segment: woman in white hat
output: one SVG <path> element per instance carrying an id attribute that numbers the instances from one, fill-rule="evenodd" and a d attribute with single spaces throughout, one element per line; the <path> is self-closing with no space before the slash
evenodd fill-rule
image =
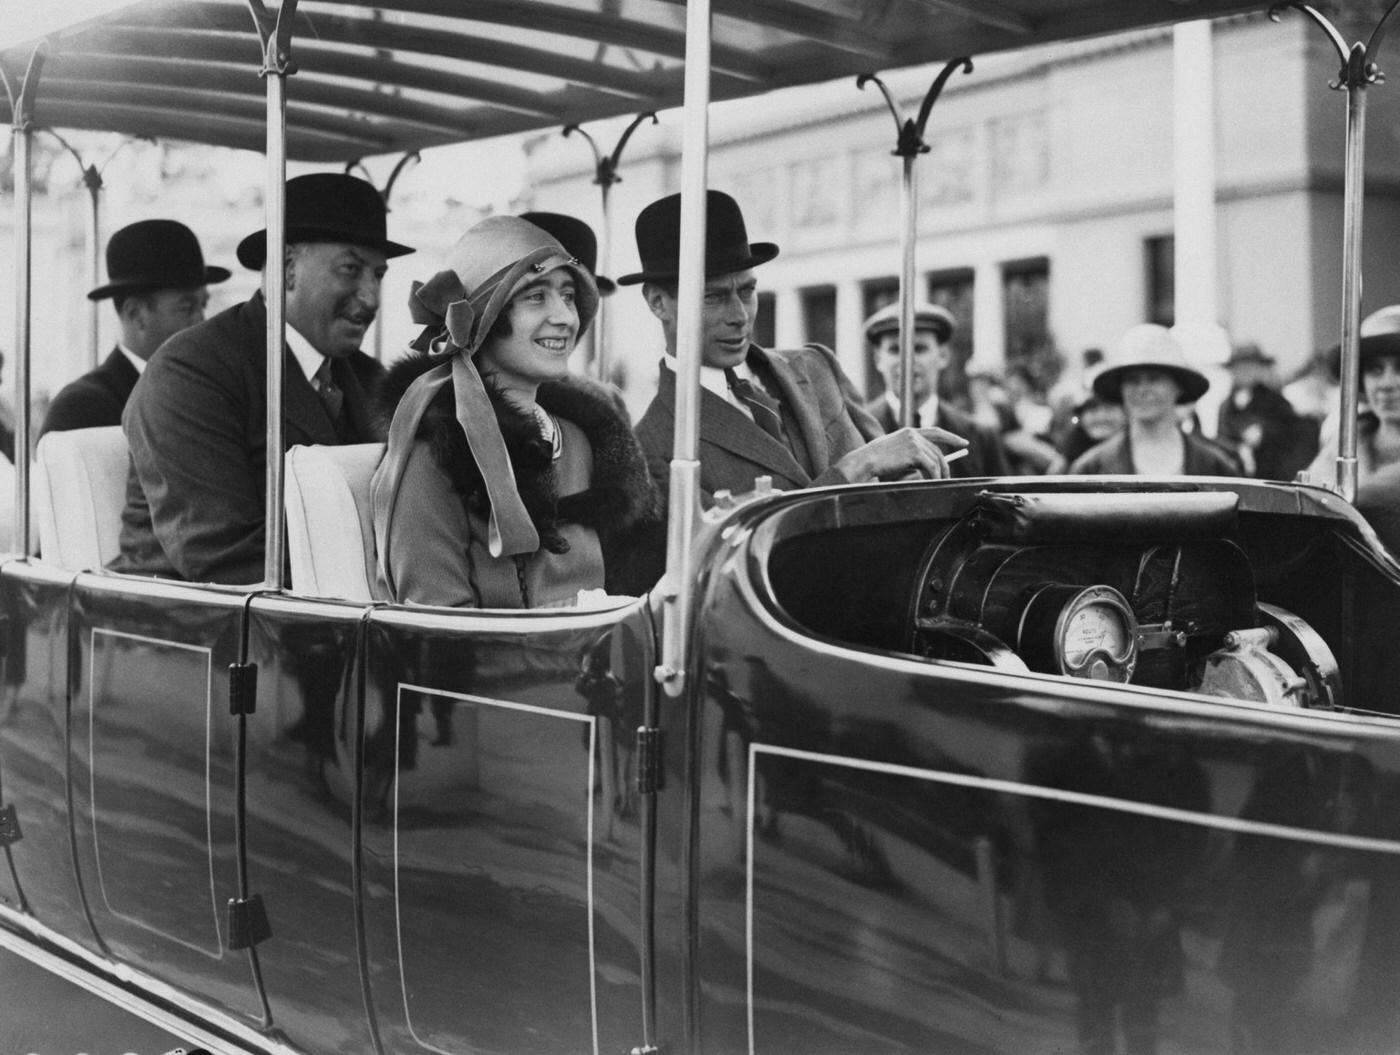
<path id="1" fill-rule="evenodd" d="M 568 374 L 568 357 L 597 311 L 598 295 L 593 277 L 553 237 L 519 217 L 492 217 L 472 227 L 449 252 L 448 268 L 413 290 L 414 320 L 426 324 L 411 356 L 393 365 L 381 391 L 381 405 L 391 417 L 386 454 L 372 481 L 375 534 L 382 590 L 394 602 L 464 607 L 523 608 L 574 604 L 579 591 L 605 587 L 604 549 L 654 509 L 654 494 L 640 448 L 607 388 Z"/>
<path id="2" fill-rule="evenodd" d="M 1123 406 L 1127 427 L 1083 454 L 1070 465 L 1071 474 L 1090 474 L 1239 476 L 1240 469 L 1229 454 L 1209 440 L 1182 431 L 1177 407 L 1195 402 L 1210 387 L 1207 377 L 1189 365 L 1181 345 L 1164 326 L 1143 324 L 1129 328 L 1095 377 L 1091 388 L 1100 399 Z"/>

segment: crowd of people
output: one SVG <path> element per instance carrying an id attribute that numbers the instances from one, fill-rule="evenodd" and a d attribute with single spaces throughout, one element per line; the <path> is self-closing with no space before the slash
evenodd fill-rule
<path id="1" fill-rule="evenodd" d="M 292 178 L 286 186 L 284 443 L 288 444 L 386 443 L 372 487 L 380 593 L 391 601 L 437 605 L 510 608 L 573 604 L 581 591 L 639 592 L 662 572 L 675 403 L 681 196 L 664 197 L 643 209 L 634 223 L 640 270 L 613 281 L 595 274 L 596 237 L 582 220 L 550 212 L 488 218 L 462 234 L 441 268 L 415 284 L 410 311 L 423 330 L 406 355 L 386 368 L 360 348 L 380 308 L 380 285 L 390 261 L 414 250 L 389 239 L 384 201 L 371 185 L 350 175 L 323 173 Z M 1254 344 L 1239 345 L 1226 363 L 1232 385 L 1208 431 L 1194 409 L 1210 384 L 1169 329 L 1148 323 L 1133 327 L 1106 353 L 1086 352 L 1083 372 L 1046 390 L 1023 362 L 1001 374 L 968 368 L 966 392 L 941 391 L 958 321 L 946 307 L 928 302 L 913 306 L 912 414 L 901 412 L 900 305 L 887 305 L 865 321 L 864 338 L 884 390 L 868 399 L 858 392 L 830 349 L 817 345 L 773 351 L 754 343 L 760 267 L 780 254 L 777 244 L 750 239 L 740 205 L 726 193 L 709 191 L 701 327 L 700 492 L 706 506 L 723 490 L 746 492 L 764 475 L 779 489 L 876 480 L 1050 473 L 1245 476 L 1286 480 L 1308 465 L 1328 480 L 1336 432 L 1281 392 L 1272 359 Z M 230 278 L 228 269 L 206 264 L 195 234 L 175 221 L 155 219 L 118 230 L 107 245 L 108 282 L 88 295 L 113 301 L 121 335 L 110 357 L 53 399 L 42 432 L 122 424 L 132 455 L 116 571 L 247 585 L 263 577 L 265 533 L 265 302 L 263 292 L 206 320 L 207 286 Z M 598 311 L 599 297 L 635 285 L 657 323 L 658 391 L 634 427 L 616 390 L 570 372 L 570 357 Z M 1383 331 L 1363 339 L 1362 496 L 1374 508 L 1400 483 L 1400 333 Z M 237 246 L 240 265 L 263 271 L 267 232 L 256 231 Z"/>

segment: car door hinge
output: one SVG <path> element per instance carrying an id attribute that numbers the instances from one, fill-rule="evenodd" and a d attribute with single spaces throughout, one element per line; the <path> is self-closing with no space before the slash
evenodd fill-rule
<path id="1" fill-rule="evenodd" d="M 0 848 L 7 847 L 21 840 L 23 836 L 14 804 L 10 804 L 0 808 Z"/>
<path id="2" fill-rule="evenodd" d="M 236 662 L 229 665 L 229 701 L 230 713 L 236 716 L 253 714 L 256 709 L 258 667 L 256 663 L 240 663 Z"/>
<path id="3" fill-rule="evenodd" d="M 236 950 L 252 947 L 270 938 L 272 934 L 266 911 L 261 896 L 256 894 L 246 899 L 233 898 L 229 900 L 228 911 L 229 947 Z"/>
<path id="4" fill-rule="evenodd" d="M 661 732 L 659 728 L 642 726 L 637 728 L 636 739 L 636 749 L 637 765 L 636 778 L 637 790 L 643 794 L 653 794 L 662 789 Z"/>

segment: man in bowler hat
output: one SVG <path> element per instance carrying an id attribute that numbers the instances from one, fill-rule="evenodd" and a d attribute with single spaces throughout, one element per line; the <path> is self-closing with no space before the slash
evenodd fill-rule
<path id="1" fill-rule="evenodd" d="M 972 417 L 938 396 L 939 377 L 950 356 L 949 344 L 956 329 L 955 317 L 944 307 L 929 302 L 914 306 L 914 334 L 912 363 L 915 424 L 942 428 L 968 439 L 968 457 L 950 465 L 950 475 L 961 478 L 1008 475 L 1010 471 L 1001 438 L 996 431 L 975 421 Z M 885 392 L 864 407 L 888 433 L 897 429 L 900 419 L 901 366 L 899 348 L 901 306 L 897 300 L 872 314 L 864 323 L 864 333 L 885 384 Z"/>
<path id="2" fill-rule="evenodd" d="M 265 345 L 266 305 L 262 293 L 174 336 L 152 357 L 126 408 L 122 421 L 133 455 L 117 558 L 113 570 L 200 581 L 247 585 L 263 580 L 265 539 L 266 411 Z M 386 260 L 414 251 L 386 238 L 386 206 L 371 184 L 346 174 L 320 173 L 296 177 L 286 184 L 286 332 L 283 434 L 285 445 L 370 442 L 382 438 L 371 420 L 367 392 L 383 368 L 359 348 L 377 313 Z M 242 240 L 236 254 L 245 268 L 263 270 L 266 254 L 266 232 L 259 230 Z"/>
<path id="3" fill-rule="evenodd" d="M 115 232 L 107 244 L 106 255 L 108 282 L 87 294 L 90 301 L 113 300 L 121 333 L 114 350 L 98 367 L 62 388 L 50 405 L 40 433 L 120 425 L 123 410 L 147 361 L 166 338 L 203 321 L 209 297 L 206 286 L 228 280 L 231 272 L 224 267 L 206 265 L 197 237 L 186 225 L 166 218 L 138 221 Z"/>
<path id="4" fill-rule="evenodd" d="M 748 492 L 758 476 L 768 476 L 779 490 L 900 477 L 915 471 L 937 479 L 949 475 L 939 444 L 960 448 L 966 441 L 942 428 L 901 429 L 887 435 L 865 410 L 830 350 L 816 345 L 778 352 L 761 348 L 751 340 L 757 307 L 756 267 L 778 256 L 779 246 L 765 242 L 750 243 L 740 206 L 728 194 L 709 190 L 707 201 L 705 280 L 701 325 L 700 484 L 704 505 L 711 505 L 715 491 Z M 677 194 L 652 203 L 639 214 L 635 227 L 641 271 L 618 278 L 619 285 L 641 284 L 646 303 L 661 325 L 665 343 L 658 392 L 635 428 L 654 478 L 663 492 L 668 485 L 676 402 L 676 374 L 670 362 L 676 351 L 678 278 L 680 250 L 680 198 Z"/>

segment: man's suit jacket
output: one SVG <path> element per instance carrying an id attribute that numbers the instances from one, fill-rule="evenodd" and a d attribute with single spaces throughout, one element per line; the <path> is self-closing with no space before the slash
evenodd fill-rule
<path id="1" fill-rule="evenodd" d="M 127 405 L 122 421 L 133 457 L 120 538 L 121 554 L 110 566 L 118 571 L 233 584 L 248 584 L 263 581 L 266 453 L 265 303 L 258 295 L 170 338 L 150 360 Z M 284 361 L 284 444 L 335 444 L 383 439 L 371 422 L 367 390 L 382 373 L 380 363 L 360 352 L 333 363 L 333 378 L 342 391 L 350 435 L 342 441 L 323 405 L 288 349 Z"/>
<path id="2" fill-rule="evenodd" d="M 140 375 L 127 357 L 119 350 L 115 349 L 100 365 L 62 388 L 50 405 L 40 432 L 40 436 L 48 432 L 120 425 L 124 408 Z"/>
<path id="3" fill-rule="evenodd" d="M 786 490 L 843 482 L 831 468 L 840 458 L 882 434 L 878 425 L 864 410 L 830 350 L 814 345 L 793 350 L 769 351 L 751 345 L 750 356 L 759 355 L 767 365 L 788 420 L 797 428 L 813 468 L 810 473 L 785 445 L 756 425 L 745 413 L 709 390 L 701 389 L 699 438 L 700 484 L 703 502 L 708 508 L 716 491 L 729 490 L 736 494 L 751 491 L 758 476 L 770 475 L 775 489 Z M 635 429 L 660 493 L 666 494 L 674 435 L 676 396 L 676 372 L 662 365 L 657 393 Z"/>
<path id="4" fill-rule="evenodd" d="M 935 425 L 969 440 L 968 453 L 965 457 L 950 463 L 948 469 L 951 478 L 993 477 L 1011 475 L 1004 447 L 996 430 L 979 423 L 968 414 L 940 399 L 938 405 Z M 889 401 L 882 396 L 866 404 L 866 408 L 888 434 L 900 427 Z"/>

